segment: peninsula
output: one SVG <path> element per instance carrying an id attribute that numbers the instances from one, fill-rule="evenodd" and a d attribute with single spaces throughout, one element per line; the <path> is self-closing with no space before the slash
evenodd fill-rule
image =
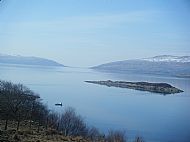
<path id="1" fill-rule="evenodd" d="M 114 87 L 125 88 L 138 90 L 142 91 L 146 91 L 156 93 L 164 94 L 164 95 L 168 94 L 172 94 L 179 93 L 183 92 L 183 91 L 166 83 L 157 83 L 141 82 L 132 82 L 118 81 L 114 81 L 109 80 L 105 81 L 86 81 L 84 82 L 96 84 L 103 85 L 110 87 Z"/>

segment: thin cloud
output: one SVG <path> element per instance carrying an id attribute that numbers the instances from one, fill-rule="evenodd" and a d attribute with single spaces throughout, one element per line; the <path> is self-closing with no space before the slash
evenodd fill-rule
<path id="1" fill-rule="evenodd" d="M 125 13 L 109 14 L 100 14 L 92 16 L 83 16 L 69 17 L 65 17 L 59 20 L 53 21 L 43 21 L 27 22 L 23 22 L 9 23 L 10 24 L 5 26 L 7 27 L 9 26 L 12 31 L 8 30 L 7 29 L 7 33 L 11 33 L 9 32 L 15 33 L 24 33 L 29 30 L 33 33 L 34 32 L 43 32 L 47 34 L 49 33 L 52 34 L 56 34 L 62 32 L 84 31 L 86 30 L 87 31 L 96 29 L 116 28 L 119 26 L 123 25 L 134 24 L 140 24 L 153 22 L 155 17 L 161 14 L 161 12 L 159 11 L 134 11 Z M 1 27 L 7 23 L 4 23 L 0 22 Z M 19 32 L 18 31 L 19 28 Z"/>

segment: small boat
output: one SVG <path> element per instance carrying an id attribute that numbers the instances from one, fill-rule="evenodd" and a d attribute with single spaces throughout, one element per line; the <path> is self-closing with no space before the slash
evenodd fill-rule
<path id="1" fill-rule="evenodd" d="M 62 106 L 62 102 L 58 103 L 54 104 L 57 106 Z"/>

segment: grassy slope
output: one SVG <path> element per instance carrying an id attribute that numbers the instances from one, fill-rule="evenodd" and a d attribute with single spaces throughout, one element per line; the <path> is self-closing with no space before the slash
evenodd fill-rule
<path id="1" fill-rule="evenodd" d="M 37 131 L 37 127 L 34 125 L 33 124 L 31 131 L 29 128 L 25 123 L 22 123 L 19 131 L 17 131 L 15 130 L 16 126 L 16 123 L 12 122 L 9 122 L 9 127 L 7 131 L 3 130 L 4 124 L 5 123 L 1 121 L 0 124 L 0 142 L 14 142 L 18 141 L 23 142 L 87 142 L 90 140 L 87 140 L 81 137 L 66 137 L 62 135 L 62 133 L 55 131 L 57 130 L 50 129 L 46 130 L 42 127 L 40 127 L 40 131 L 38 133 Z"/>

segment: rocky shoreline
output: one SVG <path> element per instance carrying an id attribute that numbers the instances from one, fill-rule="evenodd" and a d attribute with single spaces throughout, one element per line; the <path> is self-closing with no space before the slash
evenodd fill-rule
<path id="1" fill-rule="evenodd" d="M 142 91 L 146 91 L 155 93 L 164 94 L 164 95 L 169 94 L 171 94 L 180 93 L 184 91 L 177 88 L 172 86 L 172 85 L 165 83 L 157 83 L 141 82 L 134 82 L 118 81 L 114 81 L 108 80 L 106 81 L 86 81 L 84 82 L 96 84 L 103 85 L 110 87 L 114 87 L 125 88 L 138 90 Z"/>

